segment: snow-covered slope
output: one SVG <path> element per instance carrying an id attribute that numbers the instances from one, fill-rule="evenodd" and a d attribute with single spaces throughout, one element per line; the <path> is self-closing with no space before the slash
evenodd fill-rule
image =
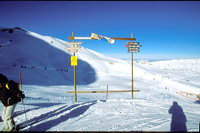
<path id="1" fill-rule="evenodd" d="M 19 80 L 19 71 L 22 71 L 24 79 L 24 84 L 41 85 L 69 85 L 73 84 L 73 67 L 70 66 L 70 54 L 65 49 L 66 46 L 64 41 L 51 37 L 46 36 L 42 36 L 38 34 L 20 29 L 1 29 L 0 36 L 0 45 L 2 46 L 0 50 L 1 72 L 8 76 L 10 79 Z M 79 81 L 78 84 L 88 84 L 92 83 L 96 80 L 94 68 L 93 68 L 86 62 L 82 60 L 79 60 L 79 64 L 78 69 L 80 72 L 78 78 Z M 86 75 L 89 77 L 85 83 L 85 74 L 81 72 L 86 69 L 92 73 Z M 18 69 L 22 67 L 25 69 Z"/>
<path id="2" fill-rule="evenodd" d="M 9 79 L 19 81 L 19 72 L 22 72 L 23 84 L 23 89 L 26 95 L 25 102 L 25 107 L 27 118 L 25 118 L 23 105 L 19 103 L 14 114 L 14 118 L 17 124 L 28 124 L 32 125 L 22 130 L 37 131 L 171 131 L 170 125 L 178 126 L 179 122 L 182 121 L 182 127 L 185 123 L 188 131 L 199 131 L 200 110 L 199 108 L 200 104 L 199 101 L 191 100 L 177 94 L 180 90 L 200 94 L 200 59 L 159 61 L 154 62 L 144 61 L 134 61 L 134 88 L 141 92 L 135 92 L 133 101 L 131 98 L 131 93 L 109 93 L 108 95 L 104 93 L 78 94 L 78 102 L 74 104 L 74 99 L 73 94 L 67 94 L 66 91 L 73 91 L 73 67 L 70 66 L 70 58 L 71 54 L 66 51 L 65 41 L 52 37 L 42 35 L 18 28 L 0 28 L 0 73 L 7 75 Z M 77 91 L 90 91 L 107 90 L 107 85 L 109 90 L 131 90 L 131 62 L 105 56 L 101 54 L 86 48 L 83 46 L 77 54 L 79 60 L 77 70 Z M 173 118 L 169 112 L 172 105 L 176 106 L 175 107 L 173 115 L 178 116 L 179 121 Z M 177 102 L 182 109 L 178 108 L 174 102 Z M 0 128 L 3 127 L 3 122 L 0 122 Z M 1 111 L 4 106 L 0 106 Z M 186 121 L 183 120 L 186 116 Z"/>

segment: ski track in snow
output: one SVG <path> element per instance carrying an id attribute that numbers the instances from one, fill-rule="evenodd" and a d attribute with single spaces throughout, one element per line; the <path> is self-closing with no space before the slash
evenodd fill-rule
<path id="1" fill-rule="evenodd" d="M 140 90 L 140 92 L 134 92 L 134 99 L 131 99 L 131 93 L 109 93 L 106 101 L 106 93 L 92 94 L 78 94 L 78 102 L 74 104 L 74 98 L 73 94 L 67 94 L 66 91 L 73 91 L 73 68 L 67 63 L 68 72 L 58 72 L 55 68 L 59 66 L 66 66 L 62 64 L 66 59 L 57 58 L 54 60 L 51 55 L 54 50 L 60 50 L 68 56 L 72 55 L 63 48 L 68 47 L 65 41 L 48 36 L 44 36 L 28 31 L 14 30 L 13 34 L 0 30 L 0 58 L 3 62 L 0 66 L 0 72 L 5 72 L 11 79 L 18 80 L 18 72 L 23 71 L 24 80 L 28 80 L 38 79 L 39 83 L 44 82 L 44 85 L 24 84 L 23 89 L 26 95 L 25 101 L 25 112 L 24 107 L 20 102 L 15 109 L 14 117 L 15 123 L 25 125 L 28 123 L 32 126 L 22 129 L 22 131 L 112 131 L 170 131 L 170 125 L 172 121 L 172 115 L 168 112 L 175 100 L 182 109 L 187 119 L 186 124 L 188 131 L 198 131 L 200 118 L 200 102 L 185 98 L 175 93 L 181 91 L 188 91 L 193 93 L 200 94 L 200 59 L 157 61 L 152 62 L 146 61 L 134 61 L 134 85 L 136 90 Z M 131 62 L 107 57 L 101 54 L 83 47 L 76 54 L 81 61 L 77 70 L 77 74 L 81 80 L 77 86 L 78 91 L 89 91 L 106 90 L 108 85 L 109 90 L 131 90 Z M 11 67 L 15 61 L 26 63 L 21 65 L 37 65 L 41 67 L 50 66 L 51 70 L 45 71 L 41 69 L 25 69 L 18 67 Z M 3 56 L 7 55 L 4 50 L 11 51 L 15 54 L 18 51 L 24 51 L 18 56 L 9 56 L 10 60 L 2 60 Z M 31 44 L 27 43 L 30 39 L 40 44 L 35 45 L 35 43 Z M 3 123 L 0 119 L 0 128 L 3 128 Z M 27 121 L 25 118 L 24 112 L 27 114 Z M 1 104 L 0 108 L 2 111 L 3 107 Z M 22 47 L 26 48 L 26 53 Z M 36 76 L 40 74 L 40 79 Z M 92 81 L 90 78 L 96 78 Z M 43 56 L 42 60 L 39 56 Z M 31 81 L 23 81 L 26 83 Z M 46 45 L 51 47 L 46 47 Z M 52 83 L 52 85 L 47 84 Z"/>

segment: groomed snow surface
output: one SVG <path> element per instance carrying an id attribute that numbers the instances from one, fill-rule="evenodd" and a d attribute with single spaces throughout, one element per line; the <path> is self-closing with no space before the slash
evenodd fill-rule
<path id="1" fill-rule="evenodd" d="M 162 61 L 146 61 L 144 60 L 134 61 L 134 88 L 141 92 L 134 92 L 134 100 L 130 92 L 108 93 L 78 93 L 78 102 L 74 102 L 74 95 L 65 92 L 74 90 L 73 79 L 73 68 L 70 64 L 70 58 L 71 54 L 64 48 L 71 46 L 67 46 L 64 41 L 52 37 L 44 36 L 25 30 L 18 28 L 1 28 L 0 31 L 0 73 L 5 74 L 8 78 L 19 82 L 19 73 L 22 72 L 22 77 L 23 83 L 22 87 L 25 94 L 24 104 L 19 103 L 15 110 L 14 117 L 15 123 L 23 125 L 30 124 L 21 131 L 174 131 L 178 130 L 199 132 L 200 112 L 200 101 L 189 99 L 176 93 L 182 91 L 200 94 L 200 59 L 178 59 Z M 108 85 L 108 90 L 131 90 L 131 62 L 129 61 L 111 58 L 86 48 L 83 46 L 77 54 L 79 60 L 77 68 L 77 91 L 106 91 Z M 3 128 L 3 122 L 0 118 L 0 128 Z M 4 109 L 1 103 L 0 110 Z"/>

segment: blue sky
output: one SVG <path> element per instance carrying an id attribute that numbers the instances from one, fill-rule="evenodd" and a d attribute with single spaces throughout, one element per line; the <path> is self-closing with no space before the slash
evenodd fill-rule
<path id="1" fill-rule="evenodd" d="M 71 36 L 71 32 L 75 32 L 75 36 L 90 36 L 91 33 L 96 33 L 104 36 L 113 37 L 130 37 L 130 33 L 134 33 L 134 36 L 142 46 L 139 53 L 134 54 L 136 59 L 159 59 L 194 58 L 200 58 L 200 1 L 38 1 L 4 1 L 0 1 L 0 27 L 15 27 L 17 26 L 43 35 L 52 36 L 66 41 L 70 41 L 67 37 Z M 117 40 L 113 45 L 99 40 L 84 40 L 82 46 L 113 57 L 126 59 L 130 58 L 130 54 L 124 45 L 129 41 L 121 41 Z"/>

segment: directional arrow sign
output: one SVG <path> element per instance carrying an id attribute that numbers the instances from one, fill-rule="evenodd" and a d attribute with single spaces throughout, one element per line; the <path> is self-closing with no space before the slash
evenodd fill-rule
<path id="1" fill-rule="evenodd" d="M 66 42 L 67 45 L 78 45 L 82 44 L 82 42 Z"/>
<path id="2" fill-rule="evenodd" d="M 129 47 L 128 50 L 139 50 L 139 48 L 135 47 Z"/>
<path id="3" fill-rule="evenodd" d="M 140 45 L 130 44 L 129 47 L 141 47 L 143 45 Z"/>
<path id="4" fill-rule="evenodd" d="M 130 49 L 132 50 L 128 50 L 128 52 L 135 53 L 141 52 L 138 50 L 134 50 Z"/>
<path id="5" fill-rule="evenodd" d="M 127 42 L 128 45 L 132 44 L 136 45 L 140 43 L 138 42 Z"/>
<path id="6" fill-rule="evenodd" d="M 142 47 L 142 45 L 128 44 L 130 45 L 125 45 L 125 47 Z"/>
<path id="7" fill-rule="evenodd" d="M 78 52 L 78 50 L 82 47 L 78 46 L 76 47 L 68 47 L 64 49 L 66 49 L 70 52 L 73 53 Z"/>

